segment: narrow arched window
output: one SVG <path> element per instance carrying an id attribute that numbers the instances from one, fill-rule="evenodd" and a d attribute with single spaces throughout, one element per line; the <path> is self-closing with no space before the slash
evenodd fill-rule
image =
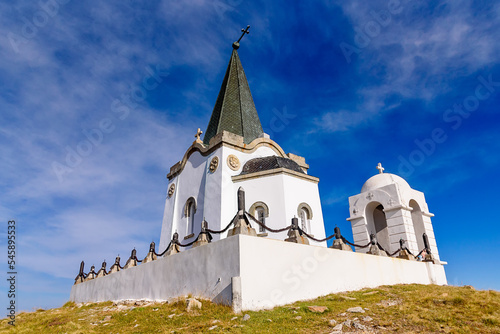
<path id="1" fill-rule="evenodd" d="M 260 222 L 265 225 L 266 221 L 269 216 L 269 210 L 268 205 L 263 202 L 260 201 L 253 203 L 249 210 L 249 213 L 253 216 Z M 267 231 L 260 224 L 259 226 L 259 233 L 263 233 Z"/>
<path id="2" fill-rule="evenodd" d="M 184 210 L 184 214 L 186 218 L 186 236 L 188 236 L 194 233 L 194 227 L 195 221 L 194 219 L 196 211 L 196 200 L 192 197 L 190 197 L 186 202 Z"/>
<path id="3" fill-rule="evenodd" d="M 264 207 L 260 206 L 255 209 L 256 217 L 258 221 L 265 225 L 265 211 Z M 263 226 L 259 225 L 259 232 L 265 232 L 265 230 Z"/>
<path id="4" fill-rule="evenodd" d="M 308 233 L 311 233 L 311 227 L 312 211 L 310 207 L 307 203 L 301 203 L 298 207 L 297 212 L 300 222 L 300 226 L 302 230 Z"/>
<path id="5" fill-rule="evenodd" d="M 310 232 L 310 222 L 308 218 L 308 216 L 307 209 L 303 208 L 300 211 L 300 217 L 301 225 L 301 229 L 306 232 Z"/>

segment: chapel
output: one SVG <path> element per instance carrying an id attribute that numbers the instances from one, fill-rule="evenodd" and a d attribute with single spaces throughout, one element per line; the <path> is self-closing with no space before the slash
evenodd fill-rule
<path id="1" fill-rule="evenodd" d="M 86 274 L 84 260 L 80 265 L 80 271 L 71 290 L 70 300 L 76 302 L 95 302 L 145 299 L 155 301 L 162 301 L 191 296 L 230 306 L 236 314 L 244 310 L 259 310 L 335 293 L 392 284 L 447 284 L 444 266 L 446 262 L 440 260 L 429 209 L 423 193 L 413 189 L 402 177 L 385 172 L 381 164 L 377 166 L 378 172 L 363 184 L 359 193 L 349 197 L 349 217 L 353 238 L 351 243 L 336 226 L 334 235 L 326 236 L 318 184 L 319 178 L 308 174 L 309 167 L 304 157 L 285 152 L 263 129 L 238 52 L 242 37 L 248 33 L 248 25 L 238 41 L 233 43 L 230 59 L 206 131 L 199 130 L 181 160 L 172 166 L 167 175 L 168 183 L 159 246 L 152 242 L 144 258 L 134 249 L 123 267 L 119 255 L 108 271 L 105 260 L 97 273 L 94 266 Z"/>

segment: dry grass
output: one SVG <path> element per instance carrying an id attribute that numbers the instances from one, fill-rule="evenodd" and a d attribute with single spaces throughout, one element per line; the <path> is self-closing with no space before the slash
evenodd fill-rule
<path id="1" fill-rule="evenodd" d="M 244 322 L 241 315 L 234 315 L 229 307 L 217 305 L 203 300 L 203 309 L 190 313 L 186 313 L 184 301 L 131 308 L 130 306 L 119 311 L 111 302 L 87 305 L 79 307 L 72 303 L 65 304 L 62 308 L 18 314 L 15 329 L 8 325 L 6 318 L 0 322 L 0 331 L 10 333 L 198 333 L 329 333 L 333 330 L 328 321 L 334 319 L 339 323 L 345 320 L 370 316 L 374 320 L 367 322 L 360 321 L 373 333 L 500 333 L 500 293 L 495 291 L 477 291 L 470 287 L 462 287 L 411 285 L 396 285 L 339 294 L 333 294 L 310 301 L 299 302 L 267 311 L 253 312 L 244 312 L 250 315 L 250 320 Z M 359 305 L 367 310 L 363 315 L 346 313 L 346 309 Z M 306 307 L 312 305 L 328 306 L 328 311 L 321 313 L 313 313 Z M 345 332 L 356 332 L 353 328 L 349 329 L 344 327 Z"/>

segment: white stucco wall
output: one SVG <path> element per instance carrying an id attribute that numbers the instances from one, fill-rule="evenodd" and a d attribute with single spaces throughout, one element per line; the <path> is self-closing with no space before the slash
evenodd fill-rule
<path id="1" fill-rule="evenodd" d="M 202 156 L 199 152 L 195 152 L 189 157 L 183 170 L 169 182 L 169 187 L 173 182 L 176 186 L 173 196 L 166 198 L 160 242 L 158 249 L 161 253 L 167 246 L 176 230 L 182 244 L 192 241 L 199 234 L 203 217 L 209 224 L 209 228 L 213 230 L 220 230 L 227 226 L 237 212 L 237 190 L 242 185 L 246 192 L 246 211 L 257 201 L 264 201 L 268 206 L 271 213 L 268 222 L 272 228 L 283 228 L 290 224 L 293 217 L 297 215 L 297 208 L 300 203 L 305 202 L 310 206 L 313 212 L 313 218 L 311 222 L 311 233 L 317 238 L 325 238 L 325 232 L 318 187 L 316 183 L 286 175 L 280 175 L 238 182 L 233 182 L 232 177 L 240 174 L 245 163 L 254 158 L 279 155 L 272 148 L 265 146 L 259 146 L 255 151 L 248 153 L 223 145 L 207 156 Z M 184 215 L 184 207 L 189 197 L 195 197 L 197 205 L 195 217 L 194 237 L 185 240 L 186 233 L 187 219 Z M 233 170 L 228 166 L 227 161 L 229 155 L 234 155 L 239 159 L 240 165 L 237 170 Z M 216 156 L 220 159 L 217 170 L 212 174 L 209 170 L 210 161 Z M 269 233 L 270 238 L 286 239 L 286 233 L 277 234 Z M 221 235 L 213 234 L 214 241 L 227 236 L 227 232 Z M 256 224 L 252 224 L 254 228 L 258 228 Z M 322 245 L 327 246 L 324 241 Z"/>
<path id="2" fill-rule="evenodd" d="M 76 302 L 99 302 L 111 300 L 115 301 L 129 299 L 165 300 L 190 294 L 224 304 L 231 304 L 231 277 L 240 275 L 239 240 L 236 236 L 215 242 L 205 246 L 184 250 L 177 254 L 165 257 L 102 277 L 72 286 L 70 300 Z"/>
<path id="3" fill-rule="evenodd" d="M 257 310 L 286 304 L 299 300 L 305 300 L 332 293 L 382 285 L 410 283 L 431 284 L 447 284 L 443 265 L 432 264 L 337 250 L 318 246 L 295 244 L 277 240 L 241 235 L 236 235 L 207 245 L 183 251 L 180 253 L 73 286 L 69 300 L 77 302 L 94 302 L 111 300 L 136 299 L 165 300 L 190 294 L 224 304 L 232 303 L 231 277 L 241 277 L 241 309 L 246 310 Z"/>

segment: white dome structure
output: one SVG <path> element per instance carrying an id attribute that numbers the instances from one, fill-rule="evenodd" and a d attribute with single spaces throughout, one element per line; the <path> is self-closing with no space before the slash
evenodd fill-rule
<path id="1" fill-rule="evenodd" d="M 407 181 L 401 177 L 397 175 L 389 173 L 380 173 L 373 176 L 366 181 L 361 189 L 361 193 L 371 190 L 376 189 L 392 184 L 396 184 L 401 187 L 408 189 L 412 189 L 411 188 Z"/>
<path id="2" fill-rule="evenodd" d="M 354 242 L 359 245 L 367 244 L 370 240 L 370 234 L 375 234 L 379 243 L 387 252 L 392 253 L 399 248 L 399 240 L 403 239 L 413 254 L 417 254 L 424 248 L 423 233 L 427 234 L 434 259 L 439 260 L 437 247 L 431 221 L 433 214 L 429 213 L 424 194 L 419 191 L 412 189 L 408 182 L 398 175 L 383 172 L 384 168 L 380 164 L 376 167 L 380 173 L 371 177 L 363 185 L 360 194 L 349 197 L 350 216 L 347 220 L 351 222 Z M 366 253 L 367 249 L 357 249 L 357 251 Z"/>

